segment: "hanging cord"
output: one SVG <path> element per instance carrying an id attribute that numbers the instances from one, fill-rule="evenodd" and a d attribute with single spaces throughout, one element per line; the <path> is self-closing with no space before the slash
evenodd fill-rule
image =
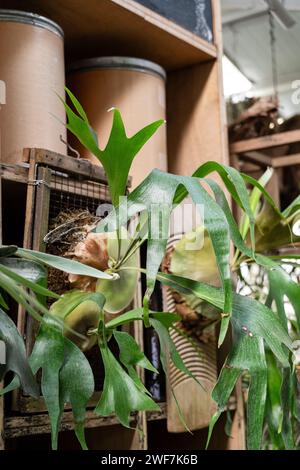
<path id="1" fill-rule="evenodd" d="M 275 22 L 273 14 L 271 9 L 268 10 L 269 20 L 269 25 L 270 43 L 271 49 L 272 71 L 272 78 L 274 94 L 275 99 L 277 104 L 279 103 L 278 96 L 278 69 L 277 62 L 276 45 L 275 26 Z"/>

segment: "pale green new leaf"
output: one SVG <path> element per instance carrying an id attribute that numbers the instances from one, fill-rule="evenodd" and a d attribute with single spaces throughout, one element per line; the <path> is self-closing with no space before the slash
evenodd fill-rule
<path id="1" fill-rule="evenodd" d="M 295 235 L 292 230 L 294 221 L 300 214 L 300 196 L 295 199 L 291 205 L 281 213 L 277 213 L 268 201 L 264 201 L 262 208 L 256 219 L 256 227 L 257 249 L 260 251 L 270 251 L 271 249 L 289 245 L 300 241 L 300 236 Z"/>
<path id="2" fill-rule="evenodd" d="M 246 215 L 248 218 L 250 226 L 253 251 L 255 250 L 254 223 L 254 215 L 251 207 L 247 188 L 241 174 L 234 168 L 213 161 L 209 161 L 200 166 L 193 174 L 192 177 L 204 178 L 208 175 L 216 171 L 222 179 L 226 187 L 239 206 L 244 210 Z M 179 188 L 176 193 L 174 203 L 180 203 L 187 194 L 184 188 Z"/>
<path id="3" fill-rule="evenodd" d="M 101 293 L 93 292 L 89 292 L 77 290 L 72 290 L 60 296 L 59 300 L 52 304 L 50 309 L 51 314 L 62 319 L 64 319 L 79 305 L 88 300 L 91 300 L 98 304 L 101 310 L 103 307 L 105 302 L 105 298 Z"/>
<path id="4" fill-rule="evenodd" d="M 132 301 L 136 292 L 138 276 L 139 258 L 139 254 L 137 251 L 127 260 L 122 263 L 122 268 L 126 268 L 126 270 L 120 271 L 118 273 L 119 278 L 112 281 L 111 280 L 99 279 L 96 286 L 96 291 L 102 293 L 106 299 L 105 306 L 105 312 L 112 314 L 118 313 L 124 310 Z M 115 231 L 107 234 L 108 238 L 107 245 L 107 251 L 109 258 L 115 261 L 119 261 L 124 258 L 129 248 L 131 240 L 127 230 L 123 227 L 120 228 L 119 240 Z M 128 268 L 135 268 L 137 269 L 128 270 Z"/>

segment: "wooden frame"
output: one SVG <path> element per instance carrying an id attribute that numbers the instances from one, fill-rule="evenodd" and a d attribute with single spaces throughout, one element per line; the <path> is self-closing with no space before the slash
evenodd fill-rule
<path id="1" fill-rule="evenodd" d="M 281 156 L 273 155 L 268 155 L 264 152 L 269 149 L 274 149 L 294 143 L 300 142 L 300 130 L 293 130 L 285 132 L 269 135 L 257 138 L 249 139 L 232 143 L 230 147 L 231 164 L 246 173 L 257 175 L 261 175 L 266 168 L 270 167 L 274 169 L 273 175 L 267 187 L 269 192 L 277 204 L 280 205 L 280 170 L 283 168 L 296 165 L 300 165 L 300 153 Z"/>
<path id="2" fill-rule="evenodd" d="M 25 149 L 24 154 L 30 165 L 12 167 L 2 164 L 2 178 L 12 180 L 16 182 L 27 184 L 27 198 L 24 234 L 24 247 L 44 251 L 43 239 L 48 230 L 50 198 L 51 189 L 55 188 L 52 177 L 52 169 L 74 176 L 80 177 L 79 183 L 87 179 L 97 183 L 106 184 L 107 180 L 101 167 L 96 167 L 87 161 L 79 161 L 71 157 L 64 156 L 41 149 Z M 49 432 L 50 427 L 47 415 L 38 413 L 45 413 L 46 409 L 43 399 L 34 399 L 16 391 L 13 395 L 13 410 L 24 413 L 24 417 L 4 417 L 3 397 L 0 401 L 0 436 L 4 436 L 0 443 L 0 450 L 4 445 L 4 438 L 18 437 L 19 436 Z M 132 449 L 145 449 L 147 445 L 146 413 L 138 412 L 131 417 L 131 421 L 137 425 L 144 433 L 135 432 L 132 442 Z M 22 335 L 26 334 L 26 344 L 29 349 L 36 332 L 36 323 L 30 316 L 26 316 L 24 310 L 19 307 L 18 327 Z M 100 418 L 87 411 L 87 428 L 93 428 L 101 426 L 111 426 L 119 423 L 115 417 Z M 143 349 L 143 327 L 140 322 L 136 322 L 133 333 L 137 341 Z M 71 413 L 66 406 L 62 424 L 62 430 L 72 430 Z M 101 393 L 97 392 L 89 403 L 88 408 L 95 405 L 99 399 Z M 133 304 L 141 306 L 140 291 L 140 284 Z M 161 415 L 156 413 L 156 419 Z"/>

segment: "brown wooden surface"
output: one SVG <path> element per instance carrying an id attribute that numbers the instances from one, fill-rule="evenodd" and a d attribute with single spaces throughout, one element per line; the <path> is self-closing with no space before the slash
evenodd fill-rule
<path id="1" fill-rule="evenodd" d="M 48 414 L 35 414 L 35 415 L 12 417 L 7 417 L 5 420 L 5 438 L 21 437 L 27 435 L 49 433 L 50 431 L 50 422 Z M 87 411 L 86 428 L 91 428 L 115 425 L 119 423 L 118 419 L 114 416 L 102 417 L 96 415 L 91 411 Z M 69 430 L 73 430 L 74 428 L 73 416 L 71 411 L 63 413 L 61 431 Z M 166 415 L 166 408 L 165 403 L 160 403 L 161 412 L 147 412 L 147 420 L 152 420 L 165 419 Z M 131 425 L 137 422 L 137 414 L 131 414 L 130 421 Z"/>
<path id="2" fill-rule="evenodd" d="M 0 164 L 0 174 L 2 179 L 5 179 L 16 182 L 21 183 L 27 184 L 28 174 L 28 166 L 27 164 L 19 165 L 9 165 L 1 163 Z"/>
<path id="3" fill-rule="evenodd" d="M 89 0 L 88 7 L 84 0 L 29 0 L 25 2 L 21 0 L 2 0 L 1 7 L 24 9 L 40 13 L 54 20 L 64 29 L 67 59 L 72 60 L 87 57 L 106 55 L 126 55 L 143 58 L 155 61 L 169 70 L 173 70 L 178 68 L 208 60 L 216 57 L 216 47 L 145 7 L 131 0 Z"/>
<path id="4" fill-rule="evenodd" d="M 79 176 L 83 179 L 85 178 L 91 181 L 96 181 L 100 183 L 107 183 L 107 179 L 104 171 L 102 167 L 94 165 L 89 161 L 84 159 L 79 159 L 69 156 L 61 155 L 57 153 L 42 149 L 33 149 L 35 153 L 35 159 L 36 163 L 44 164 L 50 167 L 55 170 L 62 171 L 63 173 L 64 169 L 68 174 L 72 175 Z"/>
<path id="5" fill-rule="evenodd" d="M 190 174 L 200 164 L 208 160 L 216 160 L 224 163 L 228 162 L 226 142 L 225 118 L 221 79 L 221 59 L 222 51 L 220 30 L 221 26 L 219 10 L 219 0 L 212 0 L 214 12 L 214 36 L 217 43 L 217 47 L 206 42 L 131 0 L 89 0 L 89 9 L 83 0 L 29 0 L 25 3 L 21 0 L 4 0 L 0 5 L 4 7 L 34 10 L 57 21 L 64 28 L 66 35 L 66 53 L 68 61 L 94 56 L 115 54 L 142 57 L 157 62 L 169 71 L 167 89 L 168 97 L 167 104 L 168 108 L 169 170 L 182 174 Z M 122 435 L 117 427 L 107 439 L 107 444 Z M 160 413 L 147 413 L 147 418 L 154 421 L 161 419 Z M 43 422 L 36 426 L 41 432 L 50 432 L 48 421 L 46 431 Z M 6 424 L 11 425 L 10 436 L 14 434 L 13 418 L 7 418 Z M 189 442 L 190 436 L 186 434 L 185 439 Z M 162 437 L 161 444 L 165 442 Z"/>
<path id="6" fill-rule="evenodd" d="M 169 171 L 180 174 L 191 175 L 195 169 L 208 160 L 213 160 L 225 164 L 229 163 L 225 103 L 223 91 L 222 70 L 222 42 L 220 4 L 218 0 L 212 0 L 214 35 L 217 46 L 217 60 L 212 60 L 208 62 L 185 68 L 169 74 L 167 84 L 167 120 L 168 142 L 168 159 Z"/>
<path id="7" fill-rule="evenodd" d="M 248 152 L 243 154 L 239 157 L 243 160 L 253 162 L 257 164 L 262 167 L 268 166 L 274 168 L 279 168 L 296 165 L 300 165 L 300 153 L 295 154 L 273 157 L 266 155 L 260 152 Z"/>
<path id="8" fill-rule="evenodd" d="M 224 164 L 228 162 L 227 150 L 224 144 L 223 121 L 221 108 L 223 104 L 219 98 L 219 65 L 215 62 L 209 62 L 170 73 L 168 78 L 167 89 L 168 157 L 169 172 L 184 175 L 191 175 L 200 165 L 209 160 L 214 160 Z"/>
<path id="9" fill-rule="evenodd" d="M 300 130 L 294 130 L 265 136 L 241 141 L 230 144 L 230 153 L 237 154 L 244 153 L 246 152 L 271 148 L 300 141 Z"/>

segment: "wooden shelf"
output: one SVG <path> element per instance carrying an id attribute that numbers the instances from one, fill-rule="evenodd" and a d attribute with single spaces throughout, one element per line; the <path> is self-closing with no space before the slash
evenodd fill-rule
<path id="1" fill-rule="evenodd" d="M 4 435 L 6 439 L 21 437 L 34 434 L 45 434 L 50 433 L 51 429 L 50 426 L 50 422 L 48 414 L 32 414 L 34 415 L 20 416 L 13 416 L 5 418 L 4 425 Z M 97 428 L 107 426 L 120 425 L 119 420 L 114 416 L 103 417 L 97 416 L 91 411 L 88 410 L 86 420 L 86 429 L 91 428 Z M 61 425 L 61 431 L 69 431 L 74 429 L 73 415 L 71 411 L 64 412 Z M 166 403 L 160 403 L 161 412 L 147 412 L 147 421 L 154 421 L 166 418 Z M 137 414 L 132 414 L 130 417 L 130 424 L 136 423 Z"/>
<path id="2" fill-rule="evenodd" d="M 239 141 L 235 142 L 230 145 L 230 154 L 238 154 L 245 153 L 251 151 L 257 151 L 275 147 L 300 141 L 300 130 L 294 130 L 290 131 L 268 135 L 261 137 Z"/>
<path id="3" fill-rule="evenodd" d="M 168 70 L 172 70 L 216 59 L 218 50 L 214 44 L 209 43 L 174 23 L 132 0 L 74 0 L 27 0 L 25 5 L 23 0 L 4 0 L 1 4 L 2 8 L 15 8 L 34 12 L 44 15 L 57 22 L 64 29 L 67 61 L 83 58 L 102 55 L 128 55 L 144 58 L 158 63 Z"/>
<path id="4" fill-rule="evenodd" d="M 46 434 L 51 432 L 50 422 L 48 414 L 45 413 L 41 414 L 34 414 L 22 416 L 14 416 L 6 417 L 4 421 L 4 435 L 5 439 L 9 439 L 13 438 L 22 437 L 29 435 Z M 96 428 L 109 426 L 120 425 L 119 420 L 114 415 L 106 417 L 101 417 L 94 414 L 93 411 L 87 411 L 85 429 Z M 166 419 L 167 415 L 167 404 L 164 402 L 158 403 L 162 411 L 147 412 L 146 415 L 147 421 L 154 421 Z M 65 411 L 63 415 L 61 426 L 61 431 L 69 431 L 74 430 L 74 423 L 72 411 Z M 236 399 L 233 395 L 229 401 L 227 409 L 232 411 L 236 409 Z M 130 415 L 130 423 L 133 424 L 137 422 L 137 413 L 135 413 Z"/>

